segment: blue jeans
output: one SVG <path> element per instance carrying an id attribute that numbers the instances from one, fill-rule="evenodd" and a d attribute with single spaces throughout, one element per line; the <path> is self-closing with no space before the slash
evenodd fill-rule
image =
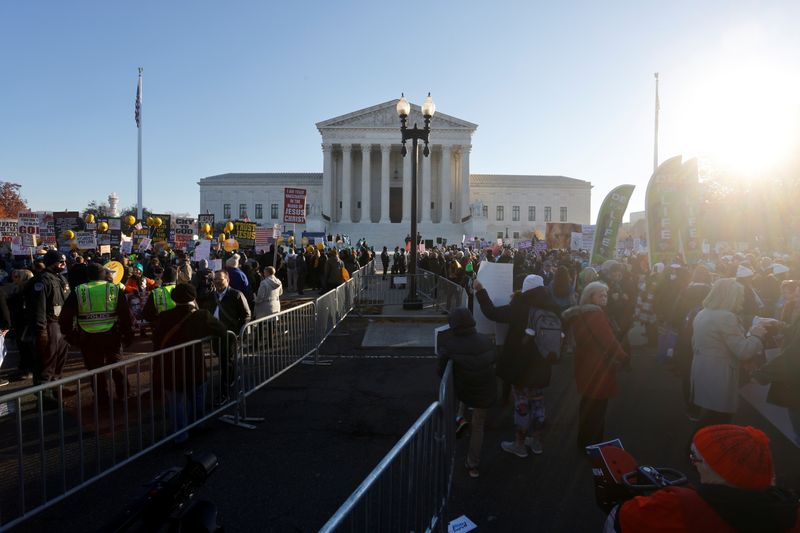
<path id="1" fill-rule="evenodd" d="M 203 415 L 205 403 L 207 385 L 203 384 L 192 390 L 187 390 L 184 392 L 179 392 L 167 390 L 165 391 L 167 402 L 167 413 L 172 427 L 176 432 L 176 436 L 174 440 L 175 443 L 185 442 L 188 438 L 188 431 L 179 431 L 189 424 L 194 422 Z"/>

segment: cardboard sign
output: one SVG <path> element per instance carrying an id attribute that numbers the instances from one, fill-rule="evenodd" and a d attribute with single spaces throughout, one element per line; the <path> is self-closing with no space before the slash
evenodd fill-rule
<path id="1" fill-rule="evenodd" d="M 123 255 L 127 255 L 131 253 L 132 251 L 133 245 L 133 241 L 131 240 L 125 240 L 121 242 L 121 252 Z"/>
<path id="2" fill-rule="evenodd" d="M 202 227 L 207 223 L 210 225 L 212 235 L 214 231 L 215 218 L 215 214 L 206 214 L 199 214 L 197 218 L 197 234 L 201 236 L 204 234 Z"/>
<path id="3" fill-rule="evenodd" d="M 84 231 L 80 232 L 76 232 L 75 242 L 79 250 L 93 250 L 97 249 L 97 241 L 95 232 L 91 231 Z"/>
<path id="4" fill-rule="evenodd" d="M 175 249 L 186 250 L 193 239 L 196 227 L 194 219 L 188 218 L 176 218 L 176 224 L 174 240 L 175 245 Z"/>
<path id="5" fill-rule="evenodd" d="M 40 236 L 41 244 L 48 245 L 56 245 L 55 227 L 54 225 L 53 214 L 50 212 L 43 212 L 36 212 L 38 219 L 39 234 Z"/>
<path id="6" fill-rule="evenodd" d="M 572 232 L 570 242 L 570 250 L 575 251 L 580 250 L 583 246 L 583 232 Z"/>
<path id="7" fill-rule="evenodd" d="M 12 242 L 13 238 L 18 235 L 18 221 L 15 219 L 0 219 L 0 239 L 4 242 Z"/>
<path id="8" fill-rule="evenodd" d="M 100 245 L 99 248 L 100 254 L 103 255 L 107 254 L 110 255 L 111 253 L 111 246 L 109 245 Z"/>
<path id="9" fill-rule="evenodd" d="M 306 220 L 305 215 L 306 190 L 295 188 L 284 188 L 284 223 L 294 223 L 305 224 Z"/>
<path id="10" fill-rule="evenodd" d="M 558 223 L 548 222 L 546 225 L 546 237 L 545 239 L 548 249 L 557 250 L 566 250 L 571 248 L 571 239 L 572 233 L 582 233 L 582 227 L 580 224 L 566 223 Z"/>
<path id="11" fill-rule="evenodd" d="M 251 222 L 235 221 L 233 234 L 238 242 L 239 247 L 245 249 L 254 249 L 256 240 L 256 224 Z"/>
<path id="12" fill-rule="evenodd" d="M 34 243 L 37 239 L 25 236 L 38 235 L 39 233 L 39 218 L 36 213 L 28 211 L 29 212 L 22 212 L 18 213 L 18 230 L 19 236 L 23 237 L 23 242 Z"/>
<path id="13" fill-rule="evenodd" d="M 513 265 L 509 263 L 491 263 L 483 260 L 480 265 L 477 277 L 486 290 L 494 305 L 499 306 L 510 303 L 513 288 Z M 508 328 L 506 324 L 496 323 L 486 317 L 481 311 L 479 306 L 475 306 L 474 313 L 477 331 L 481 333 L 494 334 L 497 346 L 504 343 Z"/>
<path id="14" fill-rule="evenodd" d="M 76 234 L 83 226 L 83 222 L 78 211 L 65 211 L 63 212 L 54 212 L 53 216 L 56 240 L 58 244 L 58 248 L 63 254 L 71 250 L 72 241 L 63 237 L 64 232 L 69 230 Z"/>
<path id="15" fill-rule="evenodd" d="M 169 242 L 171 225 L 171 216 L 164 214 L 153 214 L 152 218 L 160 218 L 162 221 L 162 225 L 156 228 L 151 228 L 150 238 L 151 238 L 153 242 Z"/>
<path id="16" fill-rule="evenodd" d="M 209 260 L 210 258 L 211 241 L 204 239 L 198 242 L 194 250 L 194 261 Z"/>

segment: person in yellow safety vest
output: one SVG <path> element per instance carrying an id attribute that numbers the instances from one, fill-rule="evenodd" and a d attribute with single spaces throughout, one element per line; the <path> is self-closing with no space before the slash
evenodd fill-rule
<path id="1" fill-rule="evenodd" d="M 171 294 L 176 285 L 176 280 L 177 274 L 175 268 L 170 266 L 164 269 L 161 279 L 161 283 L 159 287 L 153 289 L 150 293 L 142 313 L 143 318 L 152 324 L 155 323 L 159 314 L 165 311 L 175 308 L 176 305 L 172 298 Z"/>
<path id="2" fill-rule="evenodd" d="M 122 355 L 121 344 L 128 345 L 133 339 L 133 321 L 129 307 L 123 291 L 117 285 L 105 281 L 107 272 L 103 266 L 97 263 L 89 263 L 88 268 L 89 282 L 78 286 L 69 295 L 59 318 L 60 329 L 71 344 L 79 346 L 83 355 L 85 366 L 91 370 L 120 361 Z M 121 369 L 116 369 L 111 372 L 117 400 L 122 400 L 131 395 L 131 390 Z M 97 398 L 110 400 L 111 396 L 106 372 L 97 375 L 97 389 L 95 393 Z"/>

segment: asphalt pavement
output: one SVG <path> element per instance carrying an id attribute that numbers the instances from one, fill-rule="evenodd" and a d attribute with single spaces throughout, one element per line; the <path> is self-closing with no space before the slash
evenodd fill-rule
<path id="1" fill-rule="evenodd" d="M 328 519 L 428 405 L 436 399 L 438 382 L 431 348 L 360 348 L 368 320 L 348 317 L 322 347 L 329 366 L 299 365 L 247 399 L 248 414 L 266 417 L 253 431 L 215 422 L 210 427 L 193 433 L 187 448 L 164 445 L 24 523 L 13 531 L 95 531 L 144 491 L 143 485 L 163 469 L 182 464 L 186 450 L 211 451 L 219 457 L 219 466 L 197 496 L 214 502 L 219 508 L 221 520 L 227 531 L 314 532 Z M 449 519 L 465 515 L 478 525 L 477 531 L 600 531 L 605 516 L 595 505 L 590 463 L 575 448 L 578 397 L 573 383 L 571 358 L 554 367 L 552 383 L 546 392 L 548 415 L 543 454 L 522 459 L 501 451 L 500 442 L 511 438 L 513 431 L 510 405 L 499 405 L 489 412 L 479 479 L 469 478 L 463 466 L 468 438 L 458 440 L 453 490 L 448 509 Z M 656 360 L 651 349 L 636 346 L 631 371 L 620 373 L 620 396 L 610 402 L 606 425 L 606 437 L 619 437 L 640 463 L 677 468 L 696 480 L 685 452 L 693 427 L 684 415 L 678 379 Z M 734 422 L 759 427 L 769 435 L 774 453 L 778 484 L 800 490 L 800 454 L 795 446 L 744 400 Z"/>

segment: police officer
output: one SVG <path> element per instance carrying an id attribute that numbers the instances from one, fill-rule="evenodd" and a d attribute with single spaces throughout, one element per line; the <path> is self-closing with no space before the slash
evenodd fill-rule
<path id="1" fill-rule="evenodd" d="M 165 311 L 175 308 L 176 305 L 172 298 L 171 294 L 176 286 L 176 280 L 177 274 L 175 268 L 168 266 L 164 271 L 161 280 L 161 286 L 153 289 L 150 293 L 142 313 L 143 318 L 152 324 L 155 323 L 159 314 Z"/>
<path id="2" fill-rule="evenodd" d="M 42 259 L 43 266 L 26 285 L 23 291 L 28 329 L 25 339 L 33 348 L 35 362 L 34 385 L 56 380 L 61 378 L 69 347 L 60 330 L 58 322 L 69 288 L 67 282 L 60 274 L 66 264 L 66 257 L 55 250 L 49 250 Z M 43 407 L 57 407 L 59 402 L 56 392 L 51 389 L 42 394 Z"/>
<path id="3" fill-rule="evenodd" d="M 133 320 L 123 291 L 116 284 L 106 281 L 106 269 L 98 263 L 90 263 L 88 267 L 89 282 L 76 287 L 67 299 L 59 321 L 63 333 L 81 349 L 86 367 L 90 370 L 121 361 L 121 344 L 128 344 L 133 338 Z M 112 378 L 115 386 L 117 399 L 124 400 L 126 391 L 125 376 L 120 368 L 112 370 Z M 106 372 L 97 375 L 97 385 L 96 396 L 100 398 L 111 398 Z"/>

